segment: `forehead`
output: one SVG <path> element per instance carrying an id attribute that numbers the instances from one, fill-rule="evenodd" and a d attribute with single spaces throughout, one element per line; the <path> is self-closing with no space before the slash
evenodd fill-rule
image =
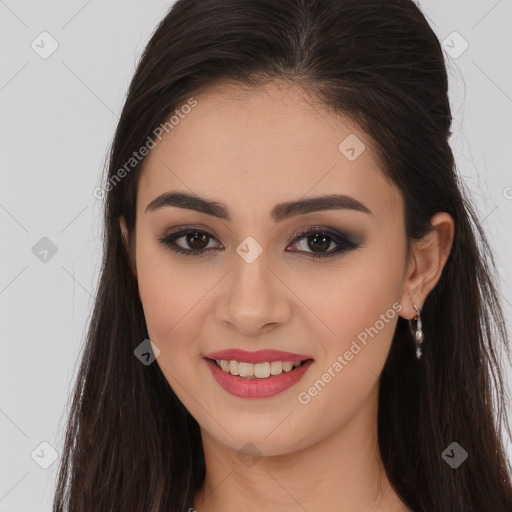
<path id="1" fill-rule="evenodd" d="M 369 138 L 349 119 L 329 111 L 316 100 L 297 87 L 286 83 L 275 82 L 258 89 L 249 89 L 233 83 L 221 83 L 193 97 L 198 102 L 195 107 L 183 110 L 177 123 L 148 154 L 139 182 L 137 195 L 138 215 L 142 214 L 148 203 L 162 193 L 173 190 L 187 191 L 201 196 L 220 200 L 229 206 L 233 219 L 243 221 L 245 216 L 267 215 L 274 204 L 306 197 L 337 193 L 351 195 L 376 212 L 393 209 L 400 213 L 401 206 L 398 191 L 383 176 L 373 152 Z"/>

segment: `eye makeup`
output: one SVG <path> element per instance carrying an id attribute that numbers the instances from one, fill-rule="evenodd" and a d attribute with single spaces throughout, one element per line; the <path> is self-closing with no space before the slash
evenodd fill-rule
<path id="1" fill-rule="evenodd" d="M 320 252 L 299 250 L 291 250 L 287 247 L 286 252 L 297 252 L 304 255 L 304 257 L 311 259 L 325 258 L 341 254 L 362 247 L 352 237 L 334 228 L 323 226 L 309 226 L 300 228 L 294 235 L 292 239 L 292 246 L 296 246 L 304 240 L 308 241 L 307 246 L 311 251 L 311 243 L 320 245 Z M 159 238 L 159 242 L 179 255 L 203 258 L 217 248 L 213 247 L 207 248 L 211 241 L 217 239 L 209 231 L 202 227 L 188 226 L 168 232 L 164 237 Z M 207 245 L 202 248 L 188 248 L 181 246 L 176 242 L 183 238 L 185 244 L 196 243 Z M 322 252 L 322 247 L 329 249 L 333 244 L 337 247 L 327 252 Z M 222 247 L 216 249 L 219 251 Z"/>

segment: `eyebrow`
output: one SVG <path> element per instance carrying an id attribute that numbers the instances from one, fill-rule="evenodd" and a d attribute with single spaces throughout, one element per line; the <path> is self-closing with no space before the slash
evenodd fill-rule
<path id="1" fill-rule="evenodd" d="M 271 212 L 271 218 L 277 223 L 282 221 L 291 217 L 318 211 L 347 209 L 372 214 L 371 210 L 362 203 L 351 196 L 345 195 L 333 195 L 328 195 L 282 203 L 275 205 Z M 227 221 L 231 221 L 229 210 L 224 203 L 206 199 L 190 193 L 184 192 L 170 191 L 159 196 L 150 202 L 146 208 L 145 213 L 157 210 L 166 207 L 176 207 L 193 210 L 213 216 Z"/>

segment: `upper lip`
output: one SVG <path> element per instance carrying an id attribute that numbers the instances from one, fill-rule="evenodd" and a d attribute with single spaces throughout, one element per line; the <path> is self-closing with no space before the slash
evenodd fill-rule
<path id="1" fill-rule="evenodd" d="M 247 351 L 239 349 L 228 349 L 220 351 L 212 352 L 204 355 L 204 357 L 217 360 L 234 360 L 240 362 L 246 362 L 255 364 L 259 363 L 276 361 L 291 362 L 298 362 L 313 358 L 311 356 L 288 352 L 281 351 L 270 349 L 266 349 L 255 351 Z"/>

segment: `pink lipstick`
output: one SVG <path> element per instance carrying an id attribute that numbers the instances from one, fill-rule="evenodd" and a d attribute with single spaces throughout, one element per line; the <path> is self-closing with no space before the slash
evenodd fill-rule
<path id="1" fill-rule="evenodd" d="M 313 357 L 306 355 L 269 349 L 250 352 L 238 349 L 229 349 L 210 353 L 203 356 L 216 382 L 225 390 L 235 396 L 245 398 L 269 398 L 287 390 L 298 382 L 313 363 Z"/>

